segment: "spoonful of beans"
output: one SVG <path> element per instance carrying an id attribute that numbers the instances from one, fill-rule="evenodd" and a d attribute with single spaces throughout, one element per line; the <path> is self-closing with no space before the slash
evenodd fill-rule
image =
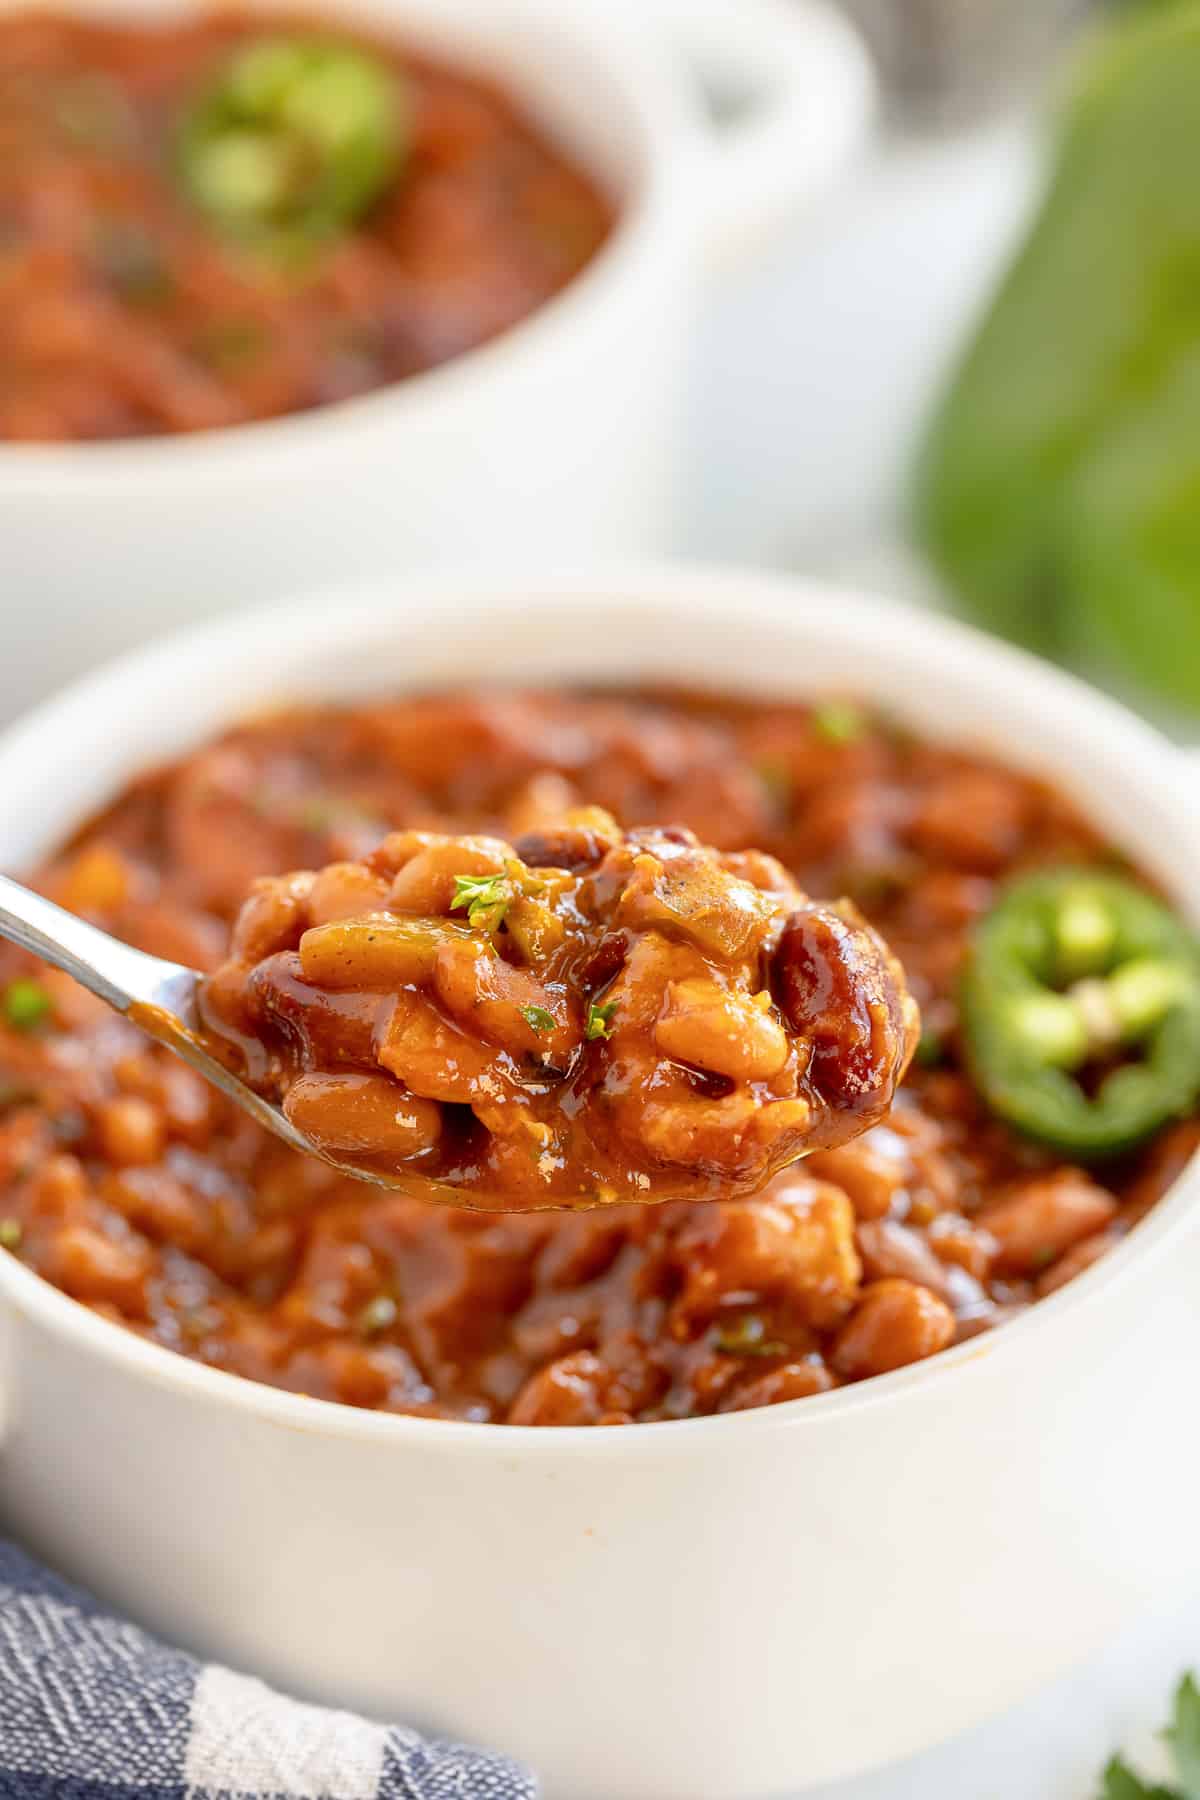
<path id="1" fill-rule="evenodd" d="M 622 831 L 606 812 L 585 807 L 510 844 L 494 837 L 394 832 L 367 859 L 258 881 L 239 912 L 227 961 L 208 976 L 135 950 L 15 883 L 0 877 L 0 933 L 62 969 L 191 1064 L 272 1132 L 348 1174 L 426 1199 L 497 1212 L 751 1194 L 797 1157 L 849 1141 L 886 1114 L 918 1040 L 919 1016 L 895 957 L 849 903 L 813 903 L 774 859 L 757 851 L 718 854 L 681 827 Z"/>

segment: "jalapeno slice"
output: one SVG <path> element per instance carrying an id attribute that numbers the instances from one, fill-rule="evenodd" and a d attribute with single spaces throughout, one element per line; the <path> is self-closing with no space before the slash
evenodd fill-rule
<path id="1" fill-rule="evenodd" d="M 323 238 L 346 228 L 365 212 L 398 170 L 403 152 L 405 96 L 400 78 L 384 61 L 356 47 L 316 37 L 275 36 L 257 39 L 236 50 L 213 83 L 185 116 L 179 138 L 179 166 L 183 182 L 196 205 L 230 236 L 291 246 Z"/>
<path id="2" fill-rule="evenodd" d="M 1152 895 L 1121 877 L 1087 869 L 1061 868 L 1028 875 L 1010 886 L 974 932 L 961 989 L 962 1022 L 971 1071 L 990 1109 L 1021 1131 L 1080 1160 L 1102 1159 L 1130 1148 L 1194 1106 L 1200 1093 L 1200 944 L 1186 926 Z"/>

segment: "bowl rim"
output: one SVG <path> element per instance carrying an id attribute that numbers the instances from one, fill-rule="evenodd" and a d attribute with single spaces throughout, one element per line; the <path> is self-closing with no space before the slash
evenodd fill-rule
<path id="1" fill-rule="evenodd" d="M 587 574 L 538 572 L 532 578 L 436 573 L 338 589 L 219 618 L 156 639 L 78 679 L 0 733 L 0 767 L 37 755 L 39 743 L 102 711 L 136 681 L 144 686 L 173 667 L 239 664 L 283 628 L 302 635 L 313 653 L 358 631 L 401 630 L 415 618 L 427 626 L 439 599 L 476 607 L 478 617 L 495 621 L 589 604 L 636 615 L 655 605 L 725 622 L 748 611 L 779 629 L 836 595 L 840 628 L 860 635 L 902 632 L 913 650 L 936 652 L 951 670 L 974 670 L 974 682 L 1018 684 L 1027 703 L 1055 702 L 1086 723 L 1089 736 L 1117 752 L 1135 780 L 1167 790 L 1200 868 L 1200 821 L 1189 820 L 1182 753 L 1157 729 L 1081 679 L 959 621 L 815 579 L 699 564 L 642 564 Z M 970 1378 L 972 1369 L 1016 1353 L 1022 1342 L 1088 1311 L 1183 1235 L 1200 1188 L 1200 1152 L 1191 1159 L 1136 1229 L 1093 1266 L 1001 1327 L 914 1364 L 821 1394 L 746 1411 L 598 1429 L 585 1426 L 547 1428 L 382 1413 L 279 1389 L 187 1358 L 91 1311 L 11 1256 L 0 1255 L 0 1299 L 52 1333 L 154 1385 L 274 1426 L 326 1437 L 418 1446 L 422 1453 L 536 1457 L 695 1454 L 716 1434 L 823 1429 L 861 1411 L 902 1403 L 932 1382 Z"/>
<path id="2" fill-rule="evenodd" d="M 351 397 L 294 413 L 188 433 L 163 433 L 144 438 L 70 442 L 0 442 L 0 492 L 64 491 L 64 499 L 95 489 L 115 493 L 133 479 L 155 489 L 248 479 L 257 464 L 281 473 L 308 456 L 333 453 L 342 439 L 385 435 L 411 416 L 461 404 L 476 389 L 519 379 L 544 357 L 561 354 L 577 334 L 605 315 L 636 269 L 692 235 L 683 165 L 702 148 L 699 107 L 670 69 L 664 49 L 647 30 L 633 28 L 636 14 L 551 7 L 538 0 L 529 17 L 595 61 L 620 88 L 639 137 L 632 191 L 618 199 L 612 231 L 592 258 L 560 289 L 496 335 L 422 371 Z M 391 0 L 398 14 L 383 27 L 402 47 L 406 40 L 405 0 Z M 444 60 L 470 75 L 474 67 L 464 31 L 464 54 L 446 50 Z M 330 18 L 342 13 L 354 24 L 355 0 L 322 0 Z M 218 9 L 230 0 L 189 0 L 186 11 Z M 518 81 L 512 91 L 525 104 L 529 93 Z M 571 153 L 593 175 L 586 154 Z M 515 0 L 519 17 L 531 0 Z"/>

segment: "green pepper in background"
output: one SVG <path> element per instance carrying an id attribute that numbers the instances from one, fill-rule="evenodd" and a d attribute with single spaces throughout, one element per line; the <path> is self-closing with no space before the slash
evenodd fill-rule
<path id="1" fill-rule="evenodd" d="M 920 459 L 915 504 L 916 534 L 965 609 L 994 630 L 1161 700 L 1200 712 L 1200 3 L 1159 5 L 1104 34 L 1085 56 L 1066 108 L 1049 195 L 932 422 Z"/>
<path id="2" fill-rule="evenodd" d="M 1022 877 L 1008 887 L 972 934 L 961 987 L 962 1030 L 974 1079 L 991 1110 L 1024 1133 L 1082 1161 L 1102 1159 L 1134 1147 L 1170 1120 L 1188 1114 L 1200 1093 L 1200 946 L 1185 925 L 1152 895 L 1121 877 L 1085 868 L 1057 868 Z"/>
<path id="3" fill-rule="evenodd" d="M 194 203 L 229 235 L 290 252 L 338 233 L 363 215 L 397 173 L 402 158 L 406 96 L 399 76 L 384 61 L 359 48 L 316 37 L 268 37 L 235 49 L 226 66 L 184 118 L 179 141 L 179 169 Z"/>

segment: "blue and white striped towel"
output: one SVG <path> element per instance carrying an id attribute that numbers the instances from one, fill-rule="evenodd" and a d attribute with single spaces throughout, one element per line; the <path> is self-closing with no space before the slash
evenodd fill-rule
<path id="1" fill-rule="evenodd" d="M 0 1539 L 0 1800 L 536 1800 L 538 1786 L 530 1775 L 503 1757 L 420 1736 L 407 1728 L 380 1726 L 356 1716 L 290 1701 L 260 1682 L 168 1648 L 35 1563 L 16 1547 Z"/>

